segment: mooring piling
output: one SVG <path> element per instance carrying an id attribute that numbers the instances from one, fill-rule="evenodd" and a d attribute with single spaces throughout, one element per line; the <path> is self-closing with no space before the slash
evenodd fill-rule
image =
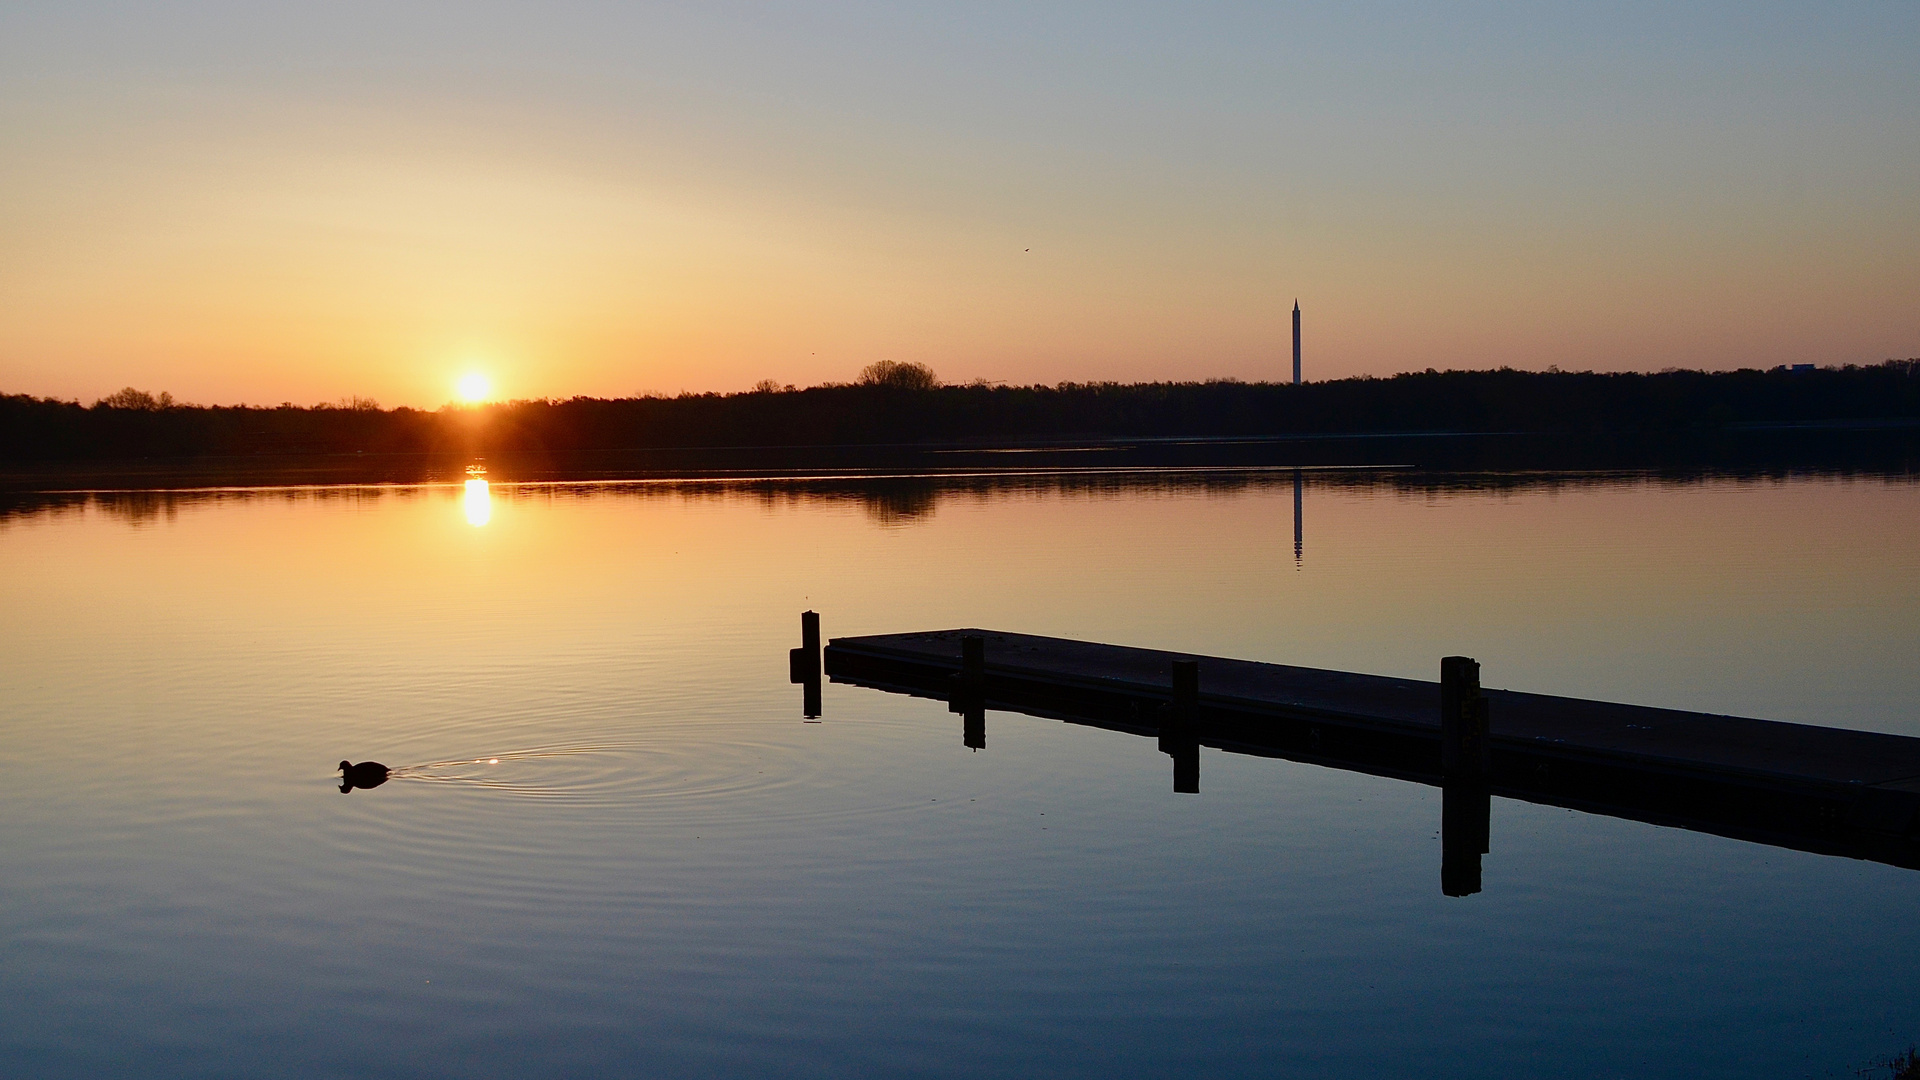
<path id="1" fill-rule="evenodd" d="M 1483 780 L 1490 776 L 1489 707 L 1480 687 L 1480 666 L 1476 660 L 1462 656 L 1447 656 L 1441 662 L 1441 772 L 1448 779 Z"/>
<path id="2" fill-rule="evenodd" d="M 803 642 L 802 647 L 813 657 L 817 664 L 821 648 L 820 618 L 817 612 L 809 610 L 802 613 L 801 617 Z"/>
<path id="3" fill-rule="evenodd" d="M 977 691 L 983 689 L 985 677 L 985 638 L 981 635 L 963 635 L 960 640 L 961 646 L 961 681 L 968 690 Z"/>
<path id="4" fill-rule="evenodd" d="M 818 681 L 821 677 L 821 651 L 819 615 L 810 610 L 801 613 L 802 643 L 800 647 L 790 650 L 790 683 L 801 684 L 810 681 Z"/>
<path id="5" fill-rule="evenodd" d="M 1468 896 L 1481 891 L 1482 856 L 1490 851 L 1490 707 L 1480 685 L 1480 664 L 1470 657 L 1448 656 L 1441 661 L 1442 878 L 1442 889 L 1445 896 Z"/>
<path id="6" fill-rule="evenodd" d="M 803 645 L 790 651 L 790 683 L 803 685 L 803 714 L 806 719 L 817 719 L 822 713 L 822 658 L 819 613 L 809 610 L 801 614 L 802 637 Z"/>
<path id="7" fill-rule="evenodd" d="M 1176 726 L 1189 727 L 1197 720 L 1199 687 L 1199 662 L 1195 660 L 1175 660 L 1171 662 L 1172 684 L 1172 721 Z"/>

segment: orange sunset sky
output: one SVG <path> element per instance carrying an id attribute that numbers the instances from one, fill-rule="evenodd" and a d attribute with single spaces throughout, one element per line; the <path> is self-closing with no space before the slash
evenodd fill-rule
<path id="1" fill-rule="evenodd" d="M 202 402 L 308 403 L 360 393 L 390 405 L 439 406 L 464 372 L 485 372 L 499 397 L 614 395 L 844 380 L 879 358 L 925 362 L 951 382 L 1286 377 L 1291 302 L 1305 308 L 1309 379 L 1438 367 L 1645 369 L 1868 362 L 1920 353 L 1920 5 L 1662 6 L 980 4 L 940 8 L 860 4 L 131 5 L 29 1 L 0 13 L 0 391 L 92 399 L 127 384 Z"/>

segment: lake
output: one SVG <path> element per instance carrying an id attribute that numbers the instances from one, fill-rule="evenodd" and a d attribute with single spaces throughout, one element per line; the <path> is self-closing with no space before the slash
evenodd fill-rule
<path id="1" fill-rule="evenodd" d="M 1920 1039 L 1920 872 L 1496 798 L 1482 893 L 1442 895 L 1438 789 L 1294 762 L 1204 751 L 1202 794 L 1176 794 L 1153 741 L 1012 713 L 989 713 L 987 748 L 974 751 L 943 703 L 829 682 L 817 723 L 786 676 L 803 609 L 819 611 L 828 637 L 971 626 L 1433 680 L 1443 654 L 1476 656 L 1489 686 L 1920 736 L 1920 484 L 1899 475 L 1440 474 L 1368 469 L 1316 469 L 1292 470 L 1082 470 L 945 477 L 307 487 L 67 494 L 15 503 L 0 520 L 0 1004 L 0 1073 L 13 1077 L 1066 1076 L 1848 1077 Z M 381 787 L 341 792 L 341 758 L 399 767 Z"/>

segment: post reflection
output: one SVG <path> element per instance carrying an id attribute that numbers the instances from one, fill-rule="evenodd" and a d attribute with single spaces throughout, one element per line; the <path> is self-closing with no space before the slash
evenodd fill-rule
<path id="1" fill-rule="evenodd" d="M 948 699 L 948 712 L 961 714 L 963 721 L 963 745 L 974 751 L 986 749 L 985 716 L 985 638 L 981 635 L 966 635 L 961 638 L 961 669 L 954 677 Z"/>
<path id="2" fill-rule="evenodd" d="M 963 711 L 963 745 L 976 751 L 986 749 L 986 736 L 984 718 L 984 706 L 977 703 Z"/>
<path id="3" fill-rule="evenodd" d="M 487 480 L 475 478 L 466 480 L 463 501 L 466 521 L 472 527 L 483 527 L 489 523 L 491 516 L 491 500 L 489 484 Z"/>
<path id="4" fill-rule="evenodd" d="M 985 709 L 983 697 L 977 692 L 961 687 L 956 687 L 947 703 L 949 713 L 962 715 L 962 742 L 965 747 L 976 751 L 986 749 Z"/>
<path id="5" fill-rule="evenodd" d="M 1487 783 L 1470 781 L 1449 782 L 1442 786 L 1442 892 L 1449 897 L 1461 897 L 1479 893 L 1482 888 L 1482 856 L 1490 852 L 1490 824 L 1491 792 Z"/>
<path id="6" fill-rule="evenodd" d="M 1199 794 L 1200 745 L 1198 739 L 1189 734 L 1184 734 L 1176 730 L 1162 731 L 1158 739 L 1158 749 L 1173 759 L 1173 791 L 1177 794 Z"/>
<path id="7" fill-rule="evenodd" d="M 1173 759 L 1173 789 L 1176 794 L 1199 794 L 1199 662 L 1192 660 L 1176 660 L 1171 663 L 1172 699 L 1160 709 L 1161 720 L 1158 736 L 1158 748 Z"/>

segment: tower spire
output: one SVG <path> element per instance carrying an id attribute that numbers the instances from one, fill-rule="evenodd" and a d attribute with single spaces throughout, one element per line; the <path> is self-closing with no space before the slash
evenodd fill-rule
<path id="1" fill-rule="evenodd" d="M 1301 355 L 1301 312 L 1298 299 L 1296 298 L 1292 316 L 1293 344 L 1293 382 L 1296 386 L 1302 382 Z"/>

